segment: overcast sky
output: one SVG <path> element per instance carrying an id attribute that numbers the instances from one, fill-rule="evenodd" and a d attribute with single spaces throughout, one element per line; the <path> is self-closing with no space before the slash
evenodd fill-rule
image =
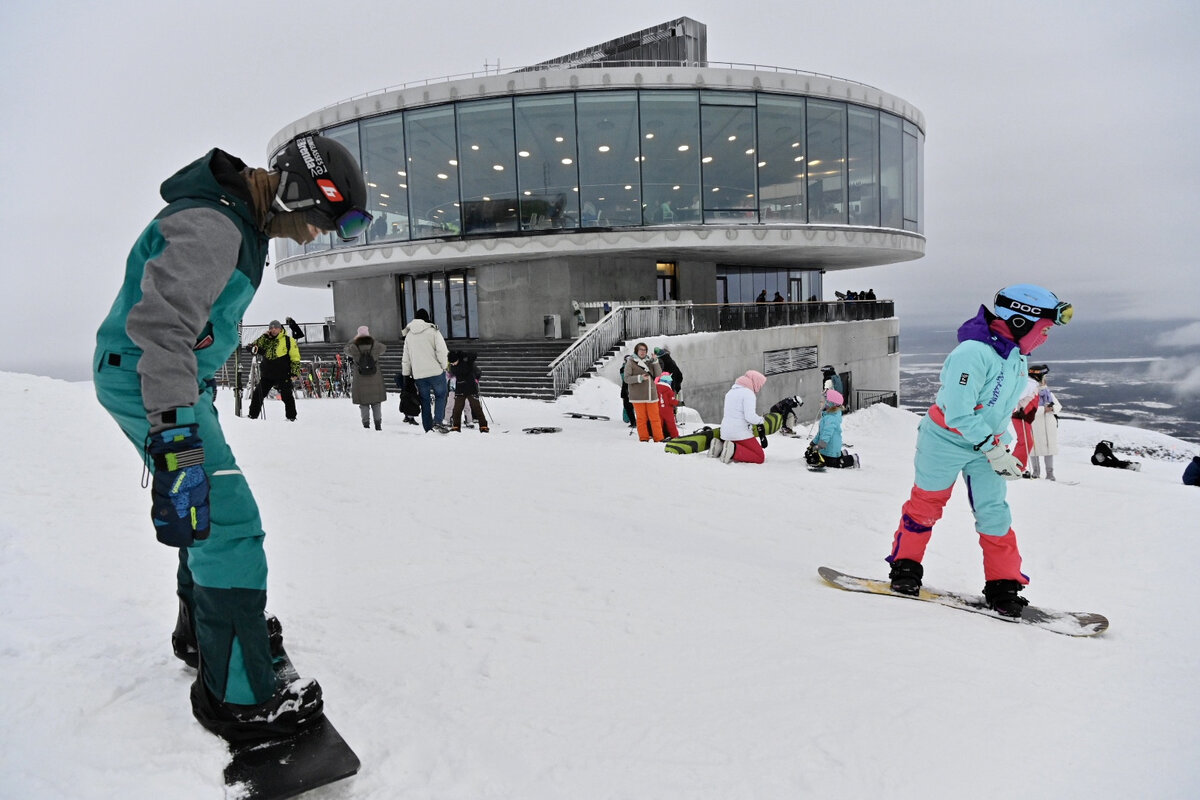
<path id="1" fill-rule="evenodd" d="M 708 0 L 655 3 L 608 0 L 603 4 L 457 2 L 452 4 L 293 2 L 70 2 L 46 1 L 5 4 L 0 12 L 0 94 L 3 98 L 3 189 L 0 200 L 5 288 L 0 312 L 0 368 L 85 379 L 97 327 L 115 296 L 130 245 L 162 204 L 156 192 L 162 180 L 215 145 L 264 167 L 268 140 L 284 126 L 326 104 L 408 81 L 536 62 L 685 15 L 707 24 L 710 60 L 784 66 L 856 79 L 908 100 L 926 114 L 926 256 L 916 262 L 826 275 L 826 290 L 871 288 L 897 301 L 901 320 L 960 321 L 1004 284 L 1037 281 L 1075 304 L 1080 319 L 1200 317 L 1200 54 L 1200 4 L 1193 0 L 1102 1 L 842 0 L 838 3 Z M 287 315 L 313 322 L 333 312 L 328 291 L 279 287 L 270 270 L 246 320 L 260 322 Z"/>

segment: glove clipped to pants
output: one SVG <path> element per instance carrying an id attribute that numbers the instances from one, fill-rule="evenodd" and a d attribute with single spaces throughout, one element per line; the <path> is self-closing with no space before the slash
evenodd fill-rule
<path id="1" fill-rule="evenodd" d="M 154 465 L 152 488 L 152 519 L 158 540 L 164 544 L 175 547 L 186 547 L 209 536 L 209 482 L 203 467 L 204 452 L 197 425 L 193 424 L 171 428 L 151 434 L 146 450 Z"/>

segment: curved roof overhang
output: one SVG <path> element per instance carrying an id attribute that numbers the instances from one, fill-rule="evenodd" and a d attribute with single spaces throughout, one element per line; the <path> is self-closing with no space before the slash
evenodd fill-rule
<path id="1" fill-rule="evenodd" d="M 403 110 L 447 103 L 496 97 L 574 91 L 650 88 L 657 89 L 702 89 L 764 92 L 838 100 L 880 109 L 907 119 L 925 131 L 924 114 L 909 102 L 868 85 L 830 76 L 767 67 L 743 68 L 739 65 L 710 66 L 631 67 L 535 70 L 454 80 L 426 81 L 396 89 L 382 90 L 340 102 L 312 113 L 283 128 L 272 137 L 268 149 L 268 157 L 298 134 L 335 127 L 355 120 Z"/>
<path id="2" fill-rule="evenodd" d="M 276 263 L 276 279 L 284 285 L 317 288 L 334 281 L 401 273 L 424 272 L 508 262 L 607 256 L 652 257 L 658 260 L 696 260 L 731 265 L 773 266 L 800 269 L 821 269 L 830 271 L 882 265 L 920 259 L 925 253 L 925 236 L 898 229 L 829 225 L 789 225 L 723 226 L 705 225 L 643 228 L 620 228 L 611 230 L 485 238 L 428 239 L 329 250 L 291 258 Z"/>

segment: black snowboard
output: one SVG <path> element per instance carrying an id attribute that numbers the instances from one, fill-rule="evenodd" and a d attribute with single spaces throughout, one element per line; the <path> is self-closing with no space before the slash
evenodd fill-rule
<path id="1" fill-rule="evenodd" d="M 325 716 L 317 721 L 305 726 L 293 737 L 252 742 L 230 742 L 230 749 L 232 757 L 224 772 L 227 800 L 283 800 L 354 775 L 359 771 L 361 761 Z M 289 658 L 281 647 L 274 663 L 277 681 L 289 682 L 299 677 Z"/>
<path id="2" fill-rule="evenodd" d="M 548 426 L 543 426 L 539 427 L 530 427 L 522 429 L 525 434 L 544 434 L 561 432 L 562 429 L 558 427 Z"/>
<path id="3" fill-rule="evenodd" d="M 597 415 L 580 412 L 564 412 L 564 416 L 579 419 L 588 419 L 606 421 L 610 421 L 610 417 L 602 415 Z"/>

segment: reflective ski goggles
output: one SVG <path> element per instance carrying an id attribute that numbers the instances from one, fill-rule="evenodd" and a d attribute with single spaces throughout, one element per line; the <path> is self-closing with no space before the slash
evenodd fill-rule
<path id="1" fill-rule="evenodd" d="M 373 215 L 368 212 L 357 209 L 351 209 L 343 213 L 335 220 L 322 212 L 314 209 L 307 212 L 307 219 L 315 225 L 323 230 L 334 232 L 343 241 L 350 241 L 356 239 L 366 231 L 373 219 Z"/>
<path id="2" fill-rule="evenodd" d="M 1003 295 L 997 295 L 996 302 L 996 307 L 1009 309 L 1029 317 L 1050 320 L 1056 325 L 1064 325 L 1070 322 L 1073 317 L 1073 305 L 1067 302 L 1060 302 L 1052 308 L 1041 307 L 1010 298 Z"/>

